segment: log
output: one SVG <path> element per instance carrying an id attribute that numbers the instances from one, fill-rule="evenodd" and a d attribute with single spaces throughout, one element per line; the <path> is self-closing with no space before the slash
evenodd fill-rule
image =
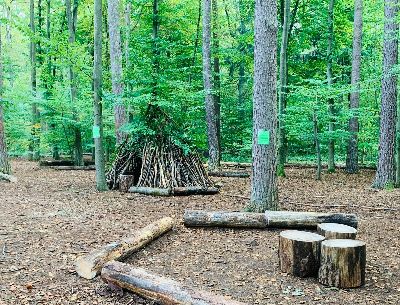
<path id="1" fill-rule="evenodd" d="M 136 193 L 145 195 L 160 196 L 171 196 L 172 190 L 169 188 L 160 188 L 142 187 L 132 187 L 127 191 L 130 193 Z"/>
<path id="2" fill-rule="evenodd" d="M 355 239 L 357 234 L 357 230 L 354 228 L 346 225 L 334 223 L 321 223 L 323 224 L 318 224 L 317 229 L 318 234 L 322 235 L 323 236 L 327 239 Z"/>
<path id="3" fill-rule="evenodd" d="M 251 228 L 265 228 L 269 227 L 278 228 L 308 228 L 315 229 L 319 223 L 328 222 L 342 223 L 353 227 L 357 227 L 357 218 L 355 214 L 332 213 L 297 212 L 283 211 L 267 211 L 264 213 L 234 212 L 218 211 L 186 210 L 184 216 L 184 223 L 186 226 L 207 227 L 214 227 Z"/>
<path id="4" fill-rule="evenodd" d="M 123 239 L 119 241 L 108 244 L 103 247 L 77 259 L 75 266 L 77 273 L 82 277 L 88 279 L 92 279 L 98 275 L 101 271 L 101 269 L 106 262 L 113 260 L 122 260 L 128 257 L 154 240 L 158 237 L 172 229 L 174 223 L 173 219 L 169 217 L 165 217 L 155 222 L 136 232 L 131 236 Z"/>
<path id="5" fill-rule="evenodd" d="M 96 169 L 95 166 L 89 165 L 91 166 L 48 166 L 48 168 L 55 170 L 64 170 L 69 171 L 74 170 L 91 171 Z"/>
<path id="6" fill-rule="evenodd" d="M 39 161 L 39 166 L 43 167 L 62 166 L 74 166 L 74 161 L 72 160 L 43 160 Z M 89 166 L 94 165 L 94 161 L 84 160 L 83 163 L 85 166 Z"/>
<path id="7" fill-rule="evenodd" d="M 219 193 L 219 189 L 214 187 L 202 188 L 204 187 L 174 187 L 172 190 L 172 194 L 177 196 L 194 195 L 211 195 Z"/>
<path id="8" fill-rule="evenodd" d="M 250 177 L 250 174 L 245 172 L 239 172 L 226 171 L 222 172 L 209 172 L 208 174 L 209 176 L 220 177 L 225 177 L 242 178 L 246 178 Z"/>
<path id="9" fill-rule="evenodd" d="M 366 249 L 366 244 L 363 242 L 358 240 L 344 239 L 334 239 L 330 240 L 326 240 L 321 243 L 321 249 L 320 266 L 318 275 L 318 279 L 321 284 L 333 287 L 342 288 L 354 288 L 359 287 L 365 284 Z"/>
<path id="10" fill-rule="evenodd" d="M 113 261 L 106 264 L 102 269 L 101 276 L 104 281 L 110 285 L 129 290 L 145 298 L 156 302 L 162 305 L 190 305 L 245 305 L 245 303 L 238 302 L 223 296 L 213 294 L 205 291 L 197 290 L 168 278 L 157 275 L 140 268 L 136 268 L 130 265 L 119 262 Z"/>
<path id="11" fill-rule="evenodd" d="M 16 183 L 18 180 L 15 176 L 7 174 L 6 174 L 0 172 L 0 180 L 2 180 L 12 183 Z"/>
<path id="12" fill-rule="evenodd" d="M 122 192 L 128 192 L 130 188 L 134 185 L 135 176 L 133 175 L 125 175 L 121 174 L 119 177 L 119 190 Z"/>
<path id="13" fill-rule="evenodd" d="M 303 212 L 281 211 L 265 211 L 267 222 L 268 227 L 285 228 L 303 228 L 316 229 L 317 225 L 321 223 L 333 223 L 344 224 L 356 228 L 357 228 L 358 223 L 356 214 L 334 213 Z"/>
<path id="14" fill-rule="evenodd" d="M 220 227 L 243 228 L 267 228 L 267 224 L 264 213 L 231 212 L 219 211 L 213 211 L 209 212 L 200 210 L 186 210 L 184 214 L 184 225 L 191 227 Z"/>
<path id="15" fill-rule="evenodd" d="M 302 277 L 316 276 L 318 274 L 318 270 L 320 257 L 320 244 L 325 238 L 318 234 L 294 230 L 288 230 L 280 233 L 279 240 L 279 263 L 281 271 L 295 276 Z"/>

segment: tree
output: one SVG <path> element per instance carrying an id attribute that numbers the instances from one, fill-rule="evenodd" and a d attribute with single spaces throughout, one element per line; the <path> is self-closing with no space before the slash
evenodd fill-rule
<path id="1" fill-rule="evenodd" d="M 350 103 L 351 117 L 349 121 L 349 129 L 350 135 L 347 148 L 346 169 L 347 173 L 358 173 L 358 135 L 357 135 L 359 127 L 357 110 L 358 111 L 360 100 L 360 86 L 361 62 L 362 40 L 362 30 L 363 22 L 362 17 L 363 5 L 362 0 L 355 0 L 354 3 L 353 47 L 351 80 L 352 90 L 350 97 Z"/>
<path id="2" fill-rule="evenodd" d="M 280 55 L 280 67 L 279 78 L 280 82 L 279 87 L 279 149 L 279 154 L 278 176 L 285 176 L 284 166 L 286 161 L 287 140 L 286 138 L 284 124 L 284 115 L 286 106 L 287 96 L 287 86 L 288 82 L 287 79 L 288 75 L 287 58 L 288 40 L 289 36 L 290 18 L 290 0 L 285 0 L 283 4 L 284 8 L 282 31 L 282 35 Z"/>
<path id="3" fill-rule="evenodd" d="M 221 154 L 221 116 L 220 112 L 221 96 L 221 87 L 220 64 L 220 54 L 219 32 L 218 7 L 218 0 L 212 0 L 212 34 L 213 40 L 212 38 L 213 44 L 213 67 L 214 71 L 213 84 L 214 87 L 213 102 L 215 106 L 216 126 L 217 130 L 218 148 L 219 154 Z"/>
<path id="4" fill-rule="evenodd" d="M 276 90 L 277 80 L 277 12 L 276 1 L 272 0 L 256 0 L 255 5 L 255 21 L 254 70 L 253 125 L 253 136 L 251 201 L 248 210 L 256 212 L 263 212 L 266 210 L 278 210 L 277 175 L 276 171 L 277 163 L 277 94 Z"/>
<path id="5" fill-rule="evenodd" d="M 121 44 L 120 25 L 119 4 L 119 0 L 108 0 L 108 24 L 110 44 L 109 42 L 111 69 L 112 89 L 114 97 L 114 112 L 116 135 L 116 141 L 118 145 L 123 142 L 126 136 L 121 130 L 122 126 L 127 123 L 126 109 L 122 100 L 124 88 L 123 89 L 122 70 L 122 55 Z"/>
<path id="6" fill-rule="evenodd" d="M 209 164 L 208 169 L 210 172 L 219 171 L 220 165 L 220 147 L 219 128 L 218 124 L 219 120 L 218 111 L 218 106 L 213 96 L 213 86 L 211 62 L 211 0 L 203 0 L 203 53 L 202 51 L 203 58 L 203 77 L 205 100 L 207 131 L 209 158 Z"/>
<path id="7" fill-rule="evenodd" d="M 10 174 L 11 172 L 11 167 L 8 158 L 6 140 L 4 127 L 4 123 L 3 96 L 3 64 L 2 55 L 3 57 L 2 50 L 2 42 L 1 23 L 0 26 L 0 173 L 6 174 Z"/>
<path id="8" fill-rule="evenodd" d="M 399 27 L 397 21 L 399 6 L 399 0 L 385 0 L 385 18 L 384 33 L 383 56 L 382 94 L 381 101 L 379 150 L 377 170 L 373 186 L 376 188 L 382 188 L 394 186 L 395 180 L 395 146 L 396 124 L 397 98 L 397 76 L 392 69 L 397 65 L 398 57 L 398 35 Z"/>
<path id="9" fill-rule="evenodd" d="M 102 0 L 94 0 L 94 56 L 93 79 L 94 99 L 94 103 L 93 107 L 94 111 L 94 119 L 93 134 L 95 145 L 95 156 L 96 178 L 96 182 L 97 190 L 101 191 L 105 191 L 108 189 L 105 177 L 105 163 L 103 145 L 103 133 L 102 110 Z"/>

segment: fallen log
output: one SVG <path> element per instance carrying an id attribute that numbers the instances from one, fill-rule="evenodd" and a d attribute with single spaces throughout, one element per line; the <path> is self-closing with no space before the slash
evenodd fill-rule
<path id="1" fill-rule="evenodd" d="M 185 226 L 194 227 L 221 227 L 244 228 L 266 228 L 267 226 L 265 215 L 262 213 L 234 212 L 216 211 L 210 212 L 199 210 L 186 210 L 184 214 L 184 222 Z"/>
<path id="2" fill-rule="evenodd" d="M 207 227 L 221 227 L 244 228 L 265 228 L 269 227 L 278 228 L 308 228 L 315 229 L 319 223 L 332 222 L 344 224 L 357 228 L 357 216 L 353 214 L 335 213 L 296 212 L 284 211 L 267 211 L 263 213 L 233 212 L 219 211 L 186 210 L 184 214 L 184 223 L 186 226 Z"/>
<path id="3" fill-rule="evenodd" d="M 7 181 L 7 182 L 16 183 L 18 180 L 15 176 L 7 174 L 1 173 L 0 174 L 0 180 Z"/>
<path id="4" fill-rule="evenodd" d="M 60 166 L 74 166 L 74 161 L 72 160 L 40 160 L 39 162 L 39 166 L 43 167 Z M 84 160 L 83 162 L 84 166 L 89 166 L 94 165 L 94 162 L 92 161 Z"/>
<path id="5" fill-rule="evenodd" d="M 101 271 L 101 269 L 106 262 L 113 260 L 122 260 L 128 257 L 161 235 L 172 229 L 174 223 L 173 219 L 168 216 L 157 221 L 134 233 L 134 235 L 123 239 L 119 241 L 111 243 L 82 257 L 78 258 L 75 265 L 75 269 L 80 276 L 87 279 L 92 279 L 98 275 Z"/>
<path id="6" fill-rule="evenodd" d="M 172 192 L 173 191 L 169 188 L 160 188 L 142 187 L 138 187 L 132 186 L 134 187 L 129 188 L 128 192 L 131 193 L 136 193 L 145 195 L 160 196 L 170 196 Z"/>
<path id="7" fill-rule="evenodd" d="M 223 296 L 213 294 L 205 291 L 197 290 L 168 278 L 162 277 L 140 268 L 136 268 L 130 265 L 119 262 L 113 261 L 104 265 L 101 274 L 103 280 L 110 285 L 115 286 L 129 290 L 145 298 L 156 302 L 162 305 L 183 305 L 187 304 L 196 305 L 245 305 L 245 303 L 238 302 Z"/>
<path id="8" fill-rule="evenodd" d="M 137 193 L 146 195 L 159 196 L 170 196 L 174 195 L 177 196 L 200 195 L 211 195 L 219 193 L 219 188 L 210 187 L 206 188 L 200 187 L 185 187 L 163 188 L 140 187 L 139 187 L 133 187 L 129 188 L 128 192 L 133 193 Z"/>
<path id="9" fill-rule="evenodd" d="M 96 169 L 94 165 L 89 165 L 91 166 L 48 166 L 48 168 L 55 170 L 66 170 L 64 171 L 74 170 L 91 171 Z"/>
<path id="10" fill-rule="evenodd" d="M 245 172 L 238 172 L 226 171 L 222 172 L 223 171 L 219 172 L 209 172 L 208 174 L 209 176 L 218 177 L 225 177 L 242 178 L 246 178 L 250 177 L 250 174 Z"/>

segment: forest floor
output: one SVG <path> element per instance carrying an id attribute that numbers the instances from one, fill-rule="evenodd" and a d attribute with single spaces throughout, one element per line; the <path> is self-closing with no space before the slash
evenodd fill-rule
<path id="1" fill-rule="evenodd" d="M 279 196 L 282 209 L 300 211 L 331 211 L 357 213 L 359 217 L 359 238 L 367 243 L 367 259 L 366 284 L 362 288 L 347 290 L 330 289 L 320 285 L 315 278 L 300 279 L 279 272 L 277 249 L 279 230 L 249 230 L 185 228 L 181 222 L 184 209 L 228 210 L 242 210 L 246 204 L 249 195 L 250 179 L 230 178 L 213 179 L 223 184 L 220 195 L 161 198 L 115 192 L 97 193 L 94 188 L 94 171 L 57 171 L 40 167 L 36 164 L 25 161 L 13 161 L 14 174 L 19 178 L 18 183 L 10 184 L 0 181 L 0 304 L 151 304 L 127 292 L 122 296 L 112 293 L 99 278 L 91 281 L 80 278 L 73 269 L 76 257 L 107 243 L 115 240 L 164 216 L 173 216 L 178 223 L 174 229 L 127 260 L 131 264 L 142 267 L 200 289 L 212 291 L 251 304 L 400 304 L 400 190 L 375 191 L 370 188 L 374 171 L 363 171 L 357 175 L 347 175 L 340 171 L 334 174 L 324 174 L 322 181 L 314 181 L 314 169 L 287 169 L 287 178 L 279 180 Z"/>

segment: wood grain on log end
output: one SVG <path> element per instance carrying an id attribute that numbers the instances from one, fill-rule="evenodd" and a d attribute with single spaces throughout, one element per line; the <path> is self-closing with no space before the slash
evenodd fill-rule
<path id="1" fill-rule="evenodd" d="M 279 262 L 281 271 L 290 274 L 301 277 L 316 276 L 318 272 L 319 263 L 320 247 L 321 242 L 325 239 L 323 236 L 313 233 L 294 230 L 288 230 L 280 233 L 279 242 Z"/>
<path id="2" fill-rule="evenodd" d="M 323 241 L 321 245 L 321 260 L 318 277 L 320 283 L 328 286 L 332 286 L 340 288 L 355 288 L 364 285 L 365 281 L 366 251 L 366 245 L 363 241 L 348 239 L 332 239 Z"/>
<path id="3" fill-rule="evenodd" d="M 357 234 L 357 230 L 354 228 L 346 225 L 334 223 L 321 223 L 323 224 L 318 224 L 317 230 L 319 234 L 323 236 L 327 239 L 355 239 Z"/>

